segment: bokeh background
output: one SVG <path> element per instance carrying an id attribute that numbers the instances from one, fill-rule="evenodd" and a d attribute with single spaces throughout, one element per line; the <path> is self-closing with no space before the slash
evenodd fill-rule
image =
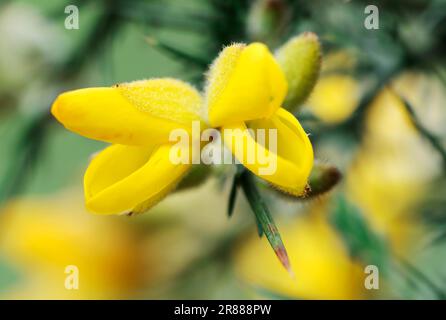
<path id="1" fill-rule="evenodd" d="M 240 299 L 261 298 L 284 299 L 446 299 L 446 125 L 446 0 L 392 0 L 373 1 L 379 10 L 379 30 L 369 30 L 364 27 L 365 8 L 371 1 L 213 0 L 165 1 L 159 0 L 39 1 L 25 0 L 2 0 L 0 9 L 0 299 Z M 210 168 L 208 177 L 198 185 L 178 190 L 146 214 L 132 217 L 93 215 L 85 211 L 82 193 L 82 178 L 90 155 L 104 147 L 103 143 L 92 141 L 68 132 L 49 115 L 49 107 L 59 92 L 83 87 L 112 85 L 116 83 L 155 77 L 177 77 L 202 88 L 203 74 L 223 46 L 235 42 L 263 41 L 273 50 L 292 36 L 305 31 L 317 32 L 323 46 L 323 64 L 318 84 L 305 105 L 294 112 L 310 136 L 318 161 L 338 168 L 344 177 L 331 191 L 314 199 L 304 200 L 286 198 L 266 188 L 261 190 L 282 235 L 295 275 L 292 279 L 275 257 L 265 238 L 258 238 L 254 217 L 242 193 L 237 199 L 233 216 L 228 220 L 227 209 L 231 181 L 236 169 L 228 166 Z M 367 290 L 364 285 L 366 265 L 376 265 L 379 271 L 379 290 Z M 79 30 L 67 30 L 64 25 L 67 4 L 79 7 Z M 79 290 L 67 290 L 65 268 L 71 264 L 79 268 Z"/>

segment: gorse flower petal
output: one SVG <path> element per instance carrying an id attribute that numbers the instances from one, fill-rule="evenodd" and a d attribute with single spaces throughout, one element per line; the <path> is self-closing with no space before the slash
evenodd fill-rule
<path id="1" fill-rule="evenodd" d="M 265 45 L 258 43 L 254 43 L 247 46 L 236 44 L 228 47 L 223 50 L 212 65 L 208 74 L 208 84 L 206 89 L 207 107 L 207 115 L 209 124 L 214 127 L 219 127 L 224 124 L 270 117 L 280 106 L 287 92 L 287 84 L 284 74 Z"/>
<path id="2" fill-rule="evenodd" d="M 165 144 L 160 146 L 142 147 L 117 145 L 113 145 L 107 148 L 94 157 L 87 170 L 84 179 L 84 189 L 87 208 L 94 212 L 104 214 L 115 214 L 146 210 L 155 204 L 171 191 L 188 171 L 191 165 L 181 164 L 174 164 L 170 161 L 169 156 L 171 145 Z"/>
<path id="3" fill-rule="evenodd" d="M 223 126 L 224 134 L 223 136 L 225 143 L 235 156 L 245 167 L 258 176 L 271 183 L 280 190 L 295 195 L 299 195 L 303 194 L 307 185 L 307 181 L 313 165 L 313 152 L 311 144 L 305 132 L 295 117 L 284 109 L 281 108 L 269 119 L 254 120 L 246 123 L 242 122 Z M 255 137 L 248 132 L 247 128 L 254 129 L 265 129 L 265 139 L 262 141 L 257 141 Z M 277 134 L 277 139 L 276 150 L 271 150 L 271 141 L 269 141 L 269 130 L 274 129 Z"/>
<path id="4" fill-rule="evenodd" d="M 177 80 L 165 79 L 154 79 L 129 83 L 110 88 L 89 88 L 72 91 L 61 94 L 54 103 L 52 107 L 52 113 L 66 128 L 89 138 L 114 143 L 130 145 L 147 145 L 168 142 L 170 132 L 175 129 L 182 128 L 189 131 L 191 121 L 199 119 L 198 112 L 201 105 L 201 98 L 198 92 L 189 85 Z"/>

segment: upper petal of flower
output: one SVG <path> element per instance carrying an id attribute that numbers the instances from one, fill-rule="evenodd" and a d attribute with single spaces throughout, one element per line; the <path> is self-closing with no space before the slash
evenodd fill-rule
<path id="1" fill-rule="evenodd" d="M 316 83 L 319 74 L 321 63 L 321 47 L 317 35 L 310 32 L 306 32 L 290 39 L 276 51 L 275 55 L 278 62 L 285 74 L 289 87 L 288 93 L 283 106 L 288 110 L 296 110 L 307 99 Z"/>
<path id="2" fill-rule="evenodd" d="M 181 178 L 188 172 L 190 165 L 186 164 L 174 164 L 170 159 L 170 151 L 172 147 L 169 143 L 164 145 L 147 147 L 115 145 L 110 146 L 94 157 L 85 173 L 84 182 L 84 189 L 87 208 L 92 212 L 104 214 L 115 214 L 146 210 L 155 204 L 176 187 Z"/>
<path id="3" fill-rule="evenodd" d="M 180 128 L 190 130 L 191 120 L 199 120 L 199 110 L 202 103 L 200 95 L 193 87 L 181 81 L 170 79 L 153 79 L 121 84 L 114 87 L 90 88 L 71 91 L 59 95 L 52 107 L 52 114 L 68 129 L 89 138 L 114 143 L 130 145 L 149 145 L 167 142 L 171 131 Z"/>
<path id="4" fill-rule="evenodd" d="M 207 118 L 211 126 L 216 127 L 226 124 L 269 117 L 279 108 L 285 97 L 287 90 L 287 83 L 283 72 L 266 46 L 260 43 L 254 43 L 247 46 L 240 44 L 235 44 L 225 48 L 216 59 L 212 65 L 207 76 L 208 83 L 206 88 L 207 110 Z"/>
<path id="5" fill-rule="evenodd" d="M 307 135 L 295 117 L 290 113 L 281 107 L 271 118 L 251 121 L 247 123 L 241 122 L 235 124 L 223 126 L 223 138 L 226 144 L 235 156 L 244 166 L 255 174 L 274 185 L 281 190 L 294 195 L 301 195 L 304 193 L 309 175 L 311 171 L 313 163 L 313 149 Z M 276 129 L 277 139 L 274 151 L 273 147 L 273 141 L 269 133 L 271 129 Z M 266 139 L 259 141 L 259 133 L 258 129 L 265 129 L 265 135 Z M 249 133 L 247 129 L 247 124 L 250 129 L 254 130 L 255 135 Z"/>

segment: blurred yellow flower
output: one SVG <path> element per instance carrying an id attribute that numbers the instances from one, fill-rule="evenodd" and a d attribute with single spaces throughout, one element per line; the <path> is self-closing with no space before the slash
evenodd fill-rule
<path id="1" fill-rule="evenodd" d="M 356 57 L 352 52 L 345 50 L 328 53 L 324 58 L 322 65 L 322 74 L 308 100 L 308 107 L 318 118 L 327 123 L 335 124 L 343 121 L 350 117 L 357 107 L 359 103 L 361 91 L 360 84 L 349 74 L 356 64 Z"/>
<path id="2" fill-rule="evenodd" d="M 295 275 L 294 279 L 289 276 L 263 241 L 258 241 L 258 235 L 253 235 L 242 244 L 240 250 L 236 253 L 235 260 L 236 271 L 242 279 L 255 288 L 261 289 L 276 295 L 296 299 L 359 299 L 364 298 L 364 273 L 360 265 L 353 263 L 350 259 L 347 251 L 339 237 L 328 223 L 323 215 L 310 215 L 308 216 L 301 216 L 281 227 L 281 234 L 286 244 Z"/>
<path id="3" fill-rule="evenodd" d="M 66 54 L 67 44 L 62 36 L 63 34 L 60 29 L 47 21 L 42 13 L 29 3 L 17 2 L 2 2 L 0 9 L 0 34 L 2 34 L 0 41 L 0 98 L 4 95 L 23 95 L 28 89 L 26 85 L 34 84 L 29 79 L 38 80 L 43 70 L 53 68 L 55 64 L 60 63 Z M 8 104 L 2 103 L 1 107 L 3 108 Z"/>
<path id="4" fill-rule="evenodd" d="M 322 72 L 327 73 L 339 73 L 352 72 L 358 63 L 357 55 L 354 50 L 342 49 L 340 50 L 332 51 L 324 56 L 322 68 Z"/>
<path id="5" fill-rule="evenodd" d="M 238 160 L 254 173 L 285 191 L 299 195 L 304 192 L 313 161 L 313 150 L 308 137 L 294 116 L 280 107 L 287 92 L 287 83 L 283 72 L 266 46 L 258 42 L 249 45 L 235 44 L 224 49 L 212 65 L 207 75 L 208 81 L 203 104 L 200 94 L 190 85 L 174 79 L 153 79 L 121 84 L 111 88 L 91 88 L 72 91 L 60 95 L 52 106 L 52 113 L 66 128 L 89 138 L 101 140 L 114 144 L 94 157 L 85 175 L 84 188 L 87 208 L 95 213 L 112 214 L 135 212 L 143 212 L 155 204 L 173 189 L 190 168 L 190 164 L 174 164 L 169 157 L 173 145 L 168 136 L 175 129 L 183 129 L 190 133 L 193 121 L 224 129 L 224 141 Z M 247 128 L 277 129 L 277 151 L 273 152 L 250 135 Z M 260 161 L 247 161 L 247 152 L 251 150 L 260 150 L 267 158 L 270 154 L 277 160 L 274 172 L 262 173 L 262 168 L 266 166 Z"/>
<path id="6" fill-rule="evenodd" d="M 112 220 L 90 215 L 76 205 L 77 201 L 64 195 L 58 198 L 17 200 L 10 203 L 2 210 L 1 221 L 1 235 L 0 250 L 2 257 L 20 273 L 20 280 L 3 292 L 2 298 L 48 299 L 114 299 L 135 296 L 143 281 L 142 249 L 139 245 L 138 238 L 130 232 L 129 226 Z M 74 266 L 78 272 L 78 289 L 66 289 L 67 277 L 72 274 L 69 266 Z"/>

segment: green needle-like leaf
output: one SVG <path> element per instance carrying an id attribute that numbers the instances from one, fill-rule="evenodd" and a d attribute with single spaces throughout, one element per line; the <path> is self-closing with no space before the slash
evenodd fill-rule
<path id="1" fill-rule="evenodd" d="M 422 283 L 426 286 L 431 290 L 438 300 L 442 300 L 446 299 L 446 294 L 444 291 L 444 289 L 431 279 L 414 265 L 412 263 L 401 257 L 397 257 L 397 260 L 410 276 Z"/>
<path id="2" fill-rule="evenodd" d="M 266 236 L 277 257 L 290 274 L 293 275 L 287 252 L 275 223 L 265 203 L 258 190 L 253 177 L 249 171 L 245 170 L 240 176 L 240 183 L 247 199 L 256 217 L 259 228 Z"/>

